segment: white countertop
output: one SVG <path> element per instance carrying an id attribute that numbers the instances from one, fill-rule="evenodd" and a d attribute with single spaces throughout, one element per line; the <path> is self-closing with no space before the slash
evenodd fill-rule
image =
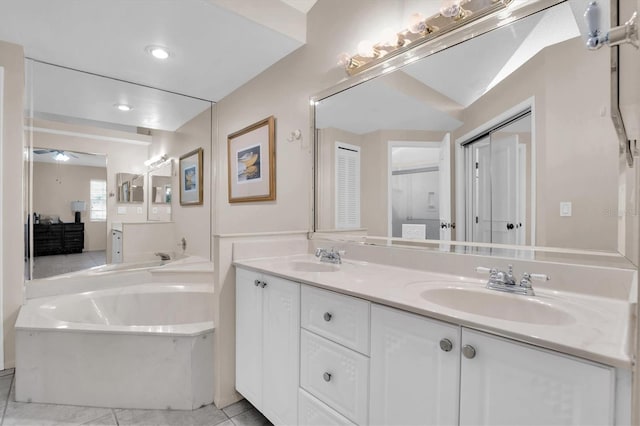
<path id="1" fill-rule="evenodd" d="M 364 299 L 455 324 L 488 332 L 616 367 L 630 368 L 632 363 L 630 352 L 630 337 L 635 305 L 629 301 L 537 288 L 533 285 L 536 292 L 534 303 L 544 304 L 569 315 L 572 319 L 563 324 L 536 324 L 507 320 L 469 313 L 431 302 L 420 293 L 434 289 L 450 287 L 502 295 L 501 297 L 521 299 L 529 296 L 507 294 L 484 289 L 487 280 L 440 273 L 435 273 L 365 262 L 345 260 L 332 272 L 309 272 L 292 269 L 293 262 L 319 262 L 313 255 L 303 254 L 283 257 L 236 260 L 235 265 L 247 268 Z"/>

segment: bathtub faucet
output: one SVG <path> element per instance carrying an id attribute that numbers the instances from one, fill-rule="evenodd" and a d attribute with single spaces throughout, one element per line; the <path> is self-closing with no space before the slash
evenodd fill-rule
<path id="1" fill-rule="evenodd" d="M 171 259 L 169 254 L 160 252 L 156 252 L 155 255 L 160 257 L 161 261 L 167 261 Z"/>

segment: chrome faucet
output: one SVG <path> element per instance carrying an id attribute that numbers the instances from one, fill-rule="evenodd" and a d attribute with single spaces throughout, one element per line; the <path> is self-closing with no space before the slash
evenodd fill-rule
<path id="1" fill-rule="evenodd" d="M 508 271 L 501 271 L 496 268 L 477 267 L 475 272 L 484 273 L 489 273 L 489 279 L 485 288 L 494 290 L 518 294 L 530 296 L 536 296 L 532 286 L 532 281 L 535 280 L 546 281 L 550 280 L 550 276 L 543 274 L 533 274 L 525 272 L 519 282 L 517 282 L 513 274 L 513 269 L 512 265 L 508 265 Z"/>
<path id="2" fill-rule="evenodd" d="M 321 248 L 317 248 L 315 252 L 315 257 L 320 258 L 320 261 L 335 264 L 341 264 L 342 262 L 341 256 L 346 252 L 337 250 L 333 248 L 329 249 L 329 250 Z"/>
<path id="3" fill-rule="evenodd" d="M 154 253 L 155 256 L 159 256 L 162 262 L 163 261 L 167 261 L 171 259 L 170 255 L 166 253 L 158 252 Z"/>

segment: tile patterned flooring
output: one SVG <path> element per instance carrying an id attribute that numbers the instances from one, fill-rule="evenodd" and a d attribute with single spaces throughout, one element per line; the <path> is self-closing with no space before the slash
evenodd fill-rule
<path id="1" fill-rule="evenodd" d="M 52 276 L 76 271 L 102 265 L 106 263 L 106 253 L 103 249 L 102 251 L 86 251 L 82 253 L 62 255 L 40 256 L 34 257 L 33 276 L 34 279 L 41 278 L 46 278 Z"/>
<path id="2" fill-rule="evenodd" d="M 0 371 L 0 410 L 2 414 L 0 425 L 39 426 L 105 425 L 113 426 L 118 425 L 143 426 L 141 425 L 169 426 L 271 426 L 270 422 L 248 402 L 244 399 L 221 410 L 212 404 L 192 411 L 168 410 L 150 410 L 116 409 L 32 403 L 15 402 L 14 377 L 13 370 Z"/>

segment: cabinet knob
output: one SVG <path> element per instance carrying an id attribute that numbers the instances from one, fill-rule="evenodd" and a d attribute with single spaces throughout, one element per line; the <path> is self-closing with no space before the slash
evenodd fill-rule
<path id="1" fill-rule="evenodd" d="M 327 382 L 329 382 L 331 379 L 332 375 L 330 373 L 326 372 L 323 375 L 323 379 Z"/>
<path id="2" fill-rule="evenodd" d="M 267 286 L 267 282 L 261 281 L 260 284 L 261 288 L 265 288 Z"/>
<path id="3" fill-rule="evenodd" d="M 324 320 L 328 322 L 331 321 L 332 317 L 332 314 L 328 312 L 325 312 L 323 316 Z"/>
<path id="4" fill-rule="evenodd" d="M 254 284 L 256 287 L 260 285 L 261 284 L 260 280 L 256 280 L 258 279 L 254 280 Z"/>
<path id="5" fill-rule="evenodd" d="M 476 351 L 474 347 L 470 345 L 464 345 L 462 349 L 462 352 L 465 357 L 469 359 L 473 359 L 476 355 Z"/>
<path id="6" fill-rule="evenodd" d="M 448 352 L 452 350 L 453 346 L 452 342 L 448 339 L 444 338 L 439 343 L 440 347 L 443 351 Z"/>

